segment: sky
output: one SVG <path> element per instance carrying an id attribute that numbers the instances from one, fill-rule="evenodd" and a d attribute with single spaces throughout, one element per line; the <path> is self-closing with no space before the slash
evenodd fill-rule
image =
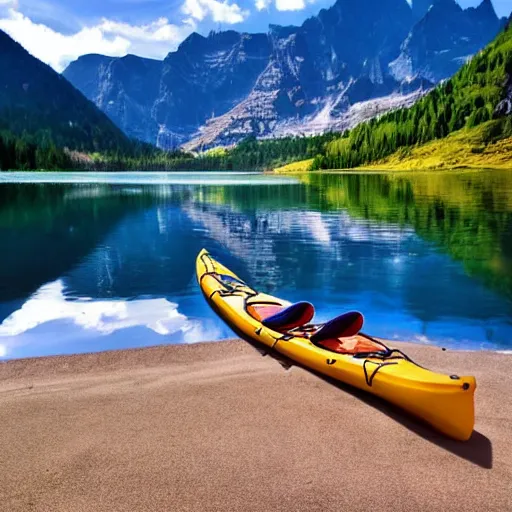
<path id="1" fill-rule="evenodd" d="M 320 10 L 333 4 L 336 0 L 0 0 L 0 28 L 24 46 L 28 51 L 60 72 L 72 61 L 84 54 L 97 53 L 113 56 L 123 56 L 130 53 L 150 58 L 162 59 L 193 31 L 206 35 L 212 30 L 229 29 L 251 32 L 266 32 L 269 24 L 297 25 Z M 498 15 L 507 17 L 512 10 L 512 0 L 492 0 Z M 478 5 L 481 0 L 458 0 L 463 7 Z"/>

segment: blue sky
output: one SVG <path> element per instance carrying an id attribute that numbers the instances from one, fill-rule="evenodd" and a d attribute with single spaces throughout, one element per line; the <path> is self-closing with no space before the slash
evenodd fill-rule
<path id="1" fill-rule="evenodd" d="M 252 32 L 266 31 L 269 24 L 299 24 L 322 8 L 331 6 L 335 0 L 0 0 L 0 27 L 17 40 L 34 55 L 60 71 L 71 61 L 86 53 L 97 53 L 120 56 L 131 53 L 152 58 L 162 58 L 193 31 L 206 34 L 213 29 L 233 29 Z M 512 0 L 493 0 L 496 11 L 501 17 L 510 14 L 512 7 Z M 481 0 L 458 0 L 463 7 L 479 5 Z"/>

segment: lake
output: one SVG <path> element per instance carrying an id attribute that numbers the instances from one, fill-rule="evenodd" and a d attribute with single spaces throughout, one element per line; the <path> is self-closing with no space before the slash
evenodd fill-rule
<path id="1" fill-rule="evenodd" d="M 10 358 L 85 352 L 161 344 L 213 341 L 234 336 L 209 308 L 199 290 L 194 274 L 196 254 L 204 247 L 255 288 L 293 301 L 308 300 L 316 305 L 318 322 L 348 310 L 360 310 L 365 316 L 365 332 L 380 337 L 435 344 L 450 348 L 512 350 L 512 173 L 483 171 L 458 173 L 334 174 L 310 174 L 296 177 L 241 173 L 0 173 L 0 358 Z"/>

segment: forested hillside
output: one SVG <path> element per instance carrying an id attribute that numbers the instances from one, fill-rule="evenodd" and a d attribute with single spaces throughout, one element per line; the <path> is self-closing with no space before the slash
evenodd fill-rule
<path id="1" fill-rule="evenodd" d="M 173 170 L 193 168 L 190 163 L 196 162 L 193 156 L 180 151 L 168 152 L 163 151 L 151 145 L 132 140 L 127 148 L 100 152 L 82 152 L 65 148 L 57 147 L 50 136 L 45 140 L 27 133 L 17 136 L 11 132 L 5 130 L 0 132 L 0 171 L 5 170 L 80 170 L 103 171 L 140 170 Z"/>
<path id="2" fill-rule="evenodd" d="M 85 151 L 106 151 L 118 149 L 127 150 L 130 145 L 129 139 L 91 102 L 54 70 L 31 55 L 20 45 L 5 33 L 0 30 L 0 68 L 2 72 L 0 76 L 0 132 L 8 132 L 17 138 L 43 146 L 54 144 L 58 147 L 66 146 Z"/>
<path id="3" fill-rule="evenodd" d="M 462 68 L 456 75 L 433 90 L 412 107 L 408 109 L 400 109 L 358 126 L 327 145 L 325 151 L 318 155 L 313 162 L 313 169 L 330 169 L 355 167 L 379 160 L 399 150 L 445 137 L 449 134 L 466 127 L 471 128 L 493 120 L 486 130 L 484 142 L 487 143 L 512 135 L 512 33 L 512 25 L 510 21 L 505 30 L 487 47 Z"/>
<path id="4" fill-rule="evenodd" d="M 63 149 L 57 148 L 51 139 L 36 142 L 35 137 L 26 134 L 18 136 L 7 130 L 0 130 L 0 170 L 18 169 L 22 170 L 29 169 L 64 169 L 72 167 L 71 160 Z"/>
<path id="5" fill-rule="evenodd" d="M 312 158 L 320 152 L 329 143 L 339 135 L 332 133 L 309 137 L 288 137 L 258 141 L 253 137 L 247 138 L 229 151 L 213 150 L 204 156 L 217 156 L 220 160 L 220 167 L 227 169 L 264 169 L 273 168 L 283 164 L 307 158 Z"/>
<path id="6" fill-rule="evenodd" d="M 25 170 L 42 169 L 109 169 L 140 168 L 145 165 L 161 169 L 172 166 L 177 158 L 188 157 L 180 152 L 166 153 L 149 144 L 129 139 L 109 118 L 87 99 L 64 78 L 48 66 L 29 54 L 25 49 L 5 33 L 0 31 L 0 126 L 0 170 L 17 169 Z"/>

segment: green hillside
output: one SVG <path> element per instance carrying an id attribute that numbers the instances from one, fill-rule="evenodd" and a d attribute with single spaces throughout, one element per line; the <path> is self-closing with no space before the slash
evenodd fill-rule
<path id="1" fill-rule="evenodd" d="M 472 128 L 465 128 L 453 133 L 442 139 L 437 139 L 422 145 L 401 148 L 391 155 L 380 160 L 364 165 L 364 169 L 385 170 L 429 170 L 467 168 L 482 169 L 512 169 L 512 137 L 505 137 L 488 144 L 489 134 L 501 129 L 495 126 L 500 120 L 493 120 Z"/>
<path id="2" fill-rule="evenodd" d="M 512 25 L 509 23 L 506 29 L 489 45 L 460 70 L 452 79 L 448 80 L 433 90 L 412 107 L 408 109 L 400 109 L 362 124 L 347 132 L 341 137 L 327 144 L 323 153 L 317 155 L 312 165 L 312 169 L 337 169 L 357 167 L 380 160 L 394 153 L 398 150 L 424 144 L 437 139 L 441 139 L 452 133 L 465 128 L 469 129 L 495 120 L 489 124 L 481 143 L 485 145 L 512 135 L 512 115 L 506 115 L 507 104 L 499 104 L 508 97 L 508 101 L 512 101 Z"/>
<path id="3" fill-rule="evenodd" d="M 82 151 L 107 151 L 119 148 L 126 150 L 130 145 L 129 139 L 93 103 L 88 100 L 65 79 L 48 66 L 31 55 L 20 45 L 5 33 L 0 30 L 0 131 L 25 139 L 29 142 L 45 145 L 52 143 L 59 147 L 67 146 Z"/>

